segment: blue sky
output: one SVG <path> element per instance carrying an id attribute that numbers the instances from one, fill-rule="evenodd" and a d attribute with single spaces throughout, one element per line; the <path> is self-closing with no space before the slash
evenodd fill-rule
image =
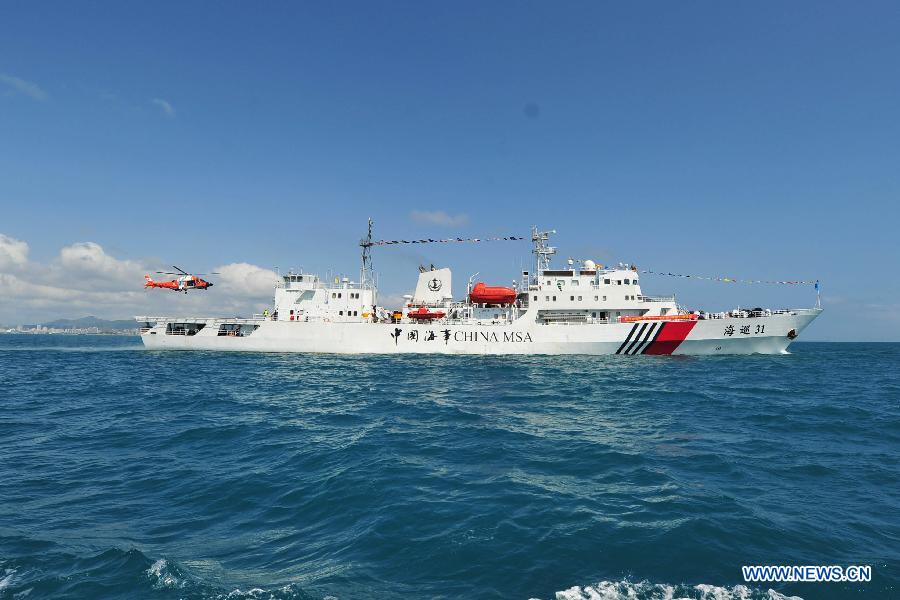
<path id="1" fill-rule="evenodd" d="M 42 288 L 9 290 L 34 272 L 33 282 L 78 293 L 103 271 L 66 283 L 61 249 L 86 241 L 98 245 L 106 258 L 141 269 L 177 263 L 198 271 L 229 264 L 357 270 L 359 238 L 370 215 L 380 238 L 527 234 L 532 223 L 557 230 L 561 256 L 629 261 L 653 270 L 766 279 L 821 278 L 826 314 L 808 330 L 809 339 L 900 340 L 900 255 L 896 240 L 900 183 L 900 6 L 892 2 L 490 3 L 67 3 L 0 4 L 0 234 L 27 245 L 27 262 L 16 262 L 17 277 L 0 278 L 0 322 L 82 316 L 93 300 L 75 304 L 39 298 Z M 528 243 L 375 250 L 385 294 L 401 294 L 413 287 L 417 261 L 453 266 L 459 294 L 468 275 L 478 270 L 489 282 L 506 283 L 530 260 Z M 675 292 L 691 307 L 812 305 L 812 289 L 714 284 L 645 276 L 645 293 Z M 102 309 L 126 317 L 137 311 L 124 296 Z M 416 213 L 443 212 L 449 219 L 416 217 Z M 177 311 L 180 298 L 167 298 L 165 308 Z"/>

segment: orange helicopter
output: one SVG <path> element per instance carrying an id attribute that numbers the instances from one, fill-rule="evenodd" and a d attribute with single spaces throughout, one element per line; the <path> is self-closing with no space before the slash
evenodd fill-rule
<path id="1" fill-rule="evenodd" d="M 174 265 L 172 266 L 179 272 L 167 272 L 157 271 L 156 274 L 177 275 L 177 278 L 167 281 L 154 281 L 149 274 L 145 275 L 145 288 L 163 288 L 186 293 L 190 290 L 197 290 L 199 289 L 206 290 L 214 284 L 197 276 L 206 274 L 191 274 Z M 216 275 L 220 273 L 210 273 Z"/>

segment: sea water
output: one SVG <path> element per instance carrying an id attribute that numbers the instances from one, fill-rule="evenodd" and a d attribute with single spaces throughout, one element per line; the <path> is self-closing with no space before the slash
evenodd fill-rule
<path id="1" fill-rule="evenodd" d="M 133 337 L 0 335 L 0 598 L 519 598 L 899 598 L 900 575 L 900 344 L 794 344 L 791 355 L 735 357 L 520 357 L 354 356 L 145 351 Z M 741 565 L 871 565 L 871 583 L 745 584 Z"/>

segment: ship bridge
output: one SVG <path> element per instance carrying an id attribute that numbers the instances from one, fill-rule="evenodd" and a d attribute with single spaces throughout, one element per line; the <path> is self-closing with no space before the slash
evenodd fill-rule
<path id="1" fill-rule="evenodd" d="M 291 272 L 282 276 L 282 281 L 276 285 L 275 292 L 273 317 L 277 320 L 299 321 L 320 320 L 332 322 L 368 322 L 375 311 L 376 292 L 374 286 L 352 281 L 346 277 L 338 276 L 326 283 L 316 274 Z"/>
<path id="2" fill-rule="evenodd" d="M 574 268 L 575 261 L 570 259 L 573 265 L 566 269 L 540 269 L 535 276 L 523 271 L 523 288 L 527 290 L 527 301 L 530 307 L 537 310 L 537 321 L 617 321 L 619 317 L 650 316 L 663 316 L 677 312 L 676 296 L 645 296 L 641 291 L 639 275 L 635 267 L 626 265 L 609 268 L 589 260 L 581 261 L 581 268 Z"/>

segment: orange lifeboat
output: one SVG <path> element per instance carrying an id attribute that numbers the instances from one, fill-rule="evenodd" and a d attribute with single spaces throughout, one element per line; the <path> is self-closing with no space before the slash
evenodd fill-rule
<path id="1" fill-rule="evenodd" d="M 623 316 L 619 317 L 619 322 L 625 323 L 643 321 L 694 321 L 698 320 L 698 315 L 693 313 L 689 313 L 685 314 L 678 314 L 655 316 Z"/>
<path id="2" fill-rule="evenodd" d="M 511 304 L 515 302 L 517 293 L 514 289 L 500 286 L 488 286 L 483 282 L 477 282 L 469 294 L 470 301 L 477 304 L 491 304 L 500 305 Z"/>
<path id="3" fill-rule="evenodd" d="M 444 317 L 445 313 L 441 311 L 430 311 L 426 306 L 421 306 L 417 309 L 408 311 L 407 316 L 412 319 L 427 321 L 439 319 Z"/>

